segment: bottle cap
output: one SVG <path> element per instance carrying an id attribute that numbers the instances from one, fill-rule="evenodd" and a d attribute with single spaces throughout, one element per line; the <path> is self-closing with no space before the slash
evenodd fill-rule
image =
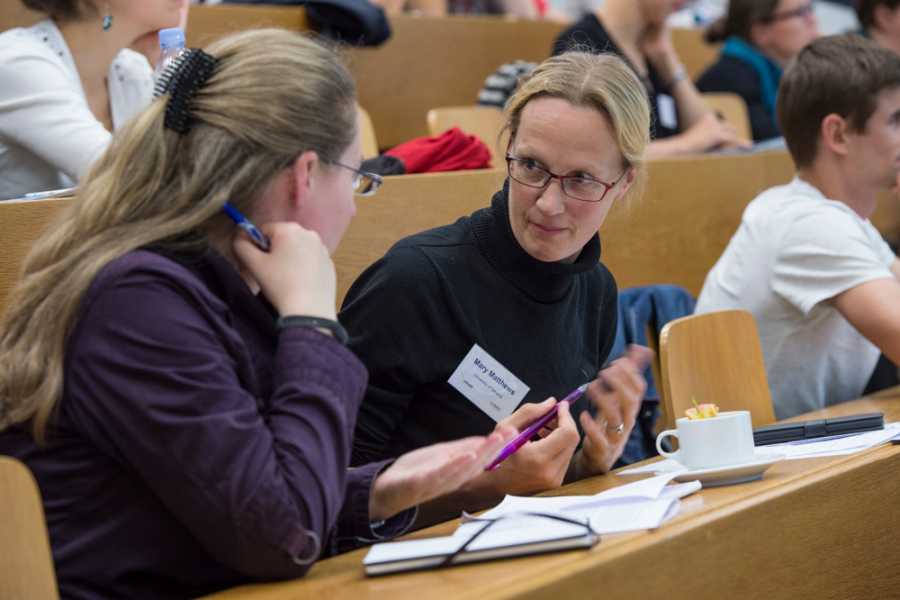
<path id="1" fill-rule="evenodd" d="M 162 50 L 165 50 L 175 48 L 183 48 L 185 45 L 185 38 L 183 30 L 178 27 L 159 30 L 159 43 Z"/>

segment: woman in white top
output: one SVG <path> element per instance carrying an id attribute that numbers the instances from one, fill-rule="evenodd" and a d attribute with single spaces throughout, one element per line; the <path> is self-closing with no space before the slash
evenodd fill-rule
<path id="1" fill-rule="evenodd" d="M 152 71 L 145 57 L 127 48 L 141 42 L 162 28 L 178 26 L 180 11 L 187 0 L 59 0 L 21 0 L 26 7 L 46 13 L 49 18 L 29 28 L 15 28 L 0 34 L 0 199 L 19 197 L 25 193 L 72 186 L 79 180 L 108 145 L 112 132 L 149 104 L 152 97 Z"/>

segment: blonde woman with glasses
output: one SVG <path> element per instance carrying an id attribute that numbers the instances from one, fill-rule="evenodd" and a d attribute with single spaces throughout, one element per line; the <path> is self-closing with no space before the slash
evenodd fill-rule
<path id="1" fill-rule="evenodd" d="M 650 110 L 642 84 L 625 63 L 613 55 L 567 53 L 545 60 L 521 84 L 505 108 L 510 139 L 506 152 L 509 178 L 487 207 L 454 223 L 401 240 L 354 283 L 347 295 L 339 318 L 351 333 L 350 346 L 370 369 L 369 387 L 358 420 L 353 459 L 355 465 L 388 458 L 437 442 L 490 433 L 496 427 L 511 426 L 521 430 L 546 413 L 569 392 L 590 381 L 585 397 L 560 404 L 556 418 L 541 440 L 528 443 L 495 469 L 472 480 L 459 492 L 429 505 L 425 521 L 484 506 L 507 494 L 527 494 L 555 487 L 564 482 L 608 471 L 620 455 L 632 429 L 645 386 L 641 373 L 648 359 L 647 349 L 633 348 L 626 358 L 603 370 L 615 335 L 617 291 L 613 277 L 600 261 L 599 229 L 612 206 L 639 194 L 649 133 Z"/>
<path id="2" fill-rule="evenodd" d="M 367 370 L 344 344 L 347 335 L 335 319 L 335 270 L 330 257 L 355 211 L 353 191 L 373 192 L 378 178 L 359 171 L 361 154 L 354 82 L 332 52 L 297 34 L 262 29 L 232 36 L 190 56 L 171 76 L 168 91 L 124 130 L 88 176 L 68 212 L 33 249 L 0 330 L 0 453 L 15 455 L 31 468 L 41 489 L 61 594 L 68 598 L 191 598 L 249 581 L 300 577 L 318 557 L 402 532 L 413 522 L 415 505 L 452 490 L 484 468 L 514 431 L 507 430 L 421 449 L 404 456 L 348 469 L 353 431 Z"/>

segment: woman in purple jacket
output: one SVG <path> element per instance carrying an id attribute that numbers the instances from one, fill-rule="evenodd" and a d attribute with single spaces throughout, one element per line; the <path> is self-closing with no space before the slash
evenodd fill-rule
<path id="1" fill-rule="evenodd" d="M 359 171 L 361 156 L 353 81 L 332 52 L 299 35 L 275 29 L 236 34 L 190 56 L 173 76 L 166 92 L 120 134 L 80 187 L 76 202 L 33 249 L 0 330 L 0 452 L 21 458 L 34 472 L 42 493 L 61 593 L 65 598 L 167 598 L 197 596 L 245 582 L 302 576 L 319 556 L 403 532 L 413 520 L 415 505 L 453 490 L 484 468 L 514 431 L 427 447 L 396 459 L 349 469 L 351 438 L 367 378 L 366 369 L 343 344 L 345 334 L 335 319 L 335 271 L 330 257 L 355 211 L 353 192 L 372 192 L 379 181 Z M 258 245 L 225 214 L 226 204 L 259 226 Z"/>

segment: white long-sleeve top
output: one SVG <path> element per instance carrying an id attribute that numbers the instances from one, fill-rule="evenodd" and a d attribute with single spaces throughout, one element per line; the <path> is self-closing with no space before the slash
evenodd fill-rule
<path id="1" fill-rule="evenodd" d="M 72 186 L 84 175 L 109 144 L 112 135 L 95 117 L 89 107 L 74 60 L 60 31 L 50 19 L 28 28 L 17 28 L 0 33 L 0 199 L 18 197 L 26 193 Z M 152 101 L 153 84 L 151 68 L 144 56 L 124 48 L 110 65 L 107 81 L 113 127 L 117 130 Z"/>

